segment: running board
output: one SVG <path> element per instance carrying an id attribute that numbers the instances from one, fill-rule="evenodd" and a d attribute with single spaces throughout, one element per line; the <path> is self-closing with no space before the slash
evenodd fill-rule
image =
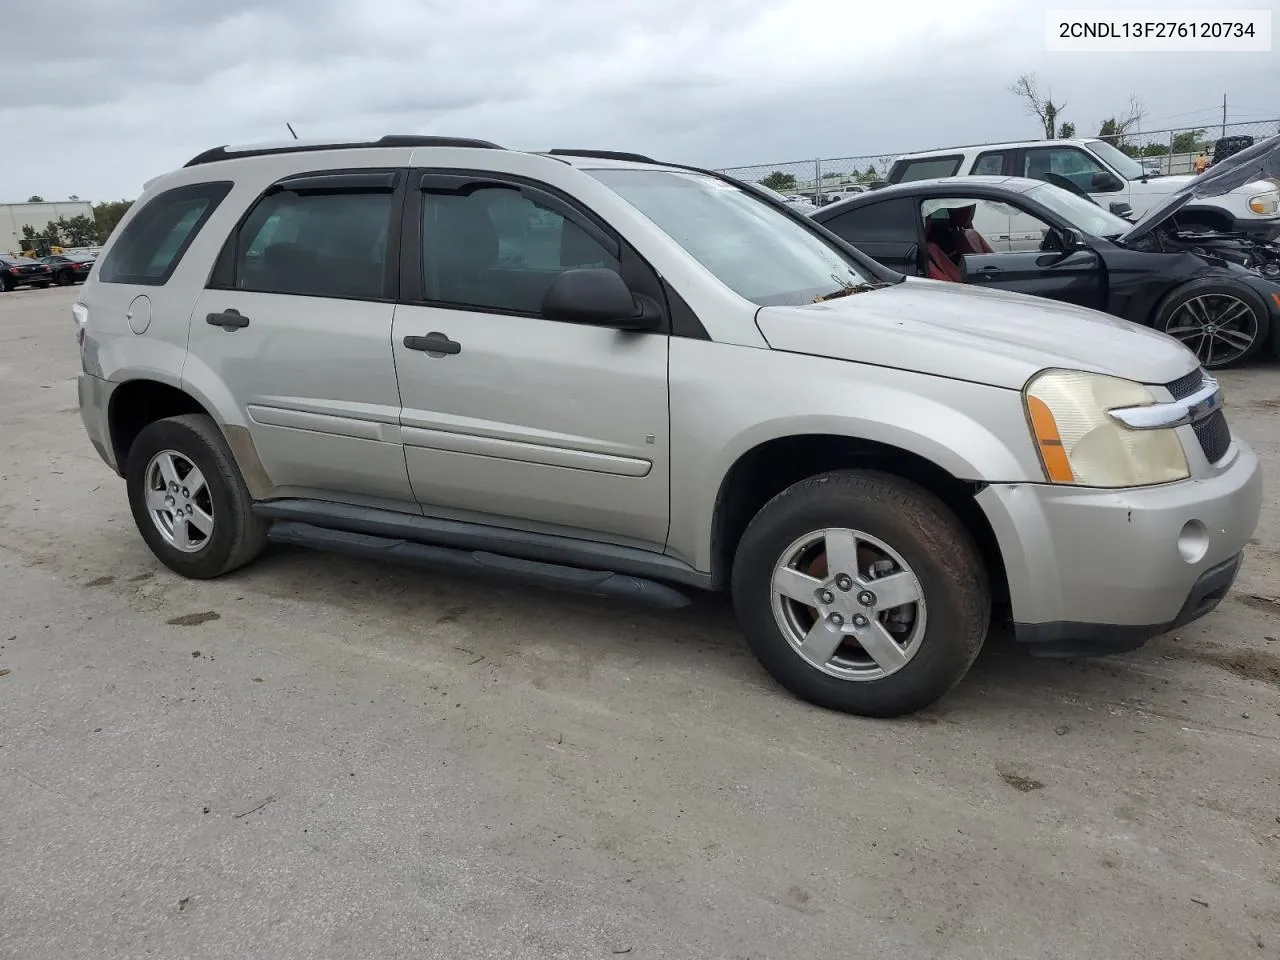
<path id="1" fill-rule="evenodd" d="M 276 521 L 270 529 L 268 537 L 273 542 L 405 563 L 451 573 L 495 575 L 506 581 L 538 586 L 594 596 L 632 601 L 661 609 L 678 609 L 691 604 L 686 595 L 666 585 L 636 576 L 503 556 L 498 554 L 432 545 L 413 541 L 331 529 L 293 521 Z"/>

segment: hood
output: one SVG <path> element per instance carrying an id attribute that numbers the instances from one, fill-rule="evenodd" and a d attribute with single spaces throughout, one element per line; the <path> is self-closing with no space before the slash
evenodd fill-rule
<path id="1" fill-rule="evenodd" d="M 1147 212 L 1121 239 L 1127 243 L 1149 233 L 1194 199 L 1221 196 L 1254 181 L 1280 179 L 1280 133 L 1230 156 L 1201 174 L 1177 178 L 1186 182 Z M 1173 178 L 1161 178 L 1162 183 Z"/>
<path id="2" fill-rule="evenodd" d="M 1198 362 L 1192 353 L 1174 338 L 1102 313 L 1046 299 L 915 278 L 896 285 L 810 305 L 763 307 L 757 312 L 757 325 L 771 348 L 912 371 L 1020 390 L 1031 376 L 1045 368 L 1058 367 L 1102 373 L 1150 384 L 1166 384 L 1196 369 Z"/>

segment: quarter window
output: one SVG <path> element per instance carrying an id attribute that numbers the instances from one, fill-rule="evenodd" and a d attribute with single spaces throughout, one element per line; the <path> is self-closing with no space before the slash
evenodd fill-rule
<path id="1" fill-rule="evenodd" d="M 895 170 L 888 179 L 894 183 L 898 183 L 952 176 L 956 174 L 963 158 L 959 154 L 950 156 L 926 158 L 898 162 L 895 166 Z"/>
<path id="2" fill-rule="evenodd" d="M 387 254 L 393 195 L 390 191 L 370 192 L 300 193 L 285 188 L 269 194 L 259 202 L 240 230 L 235 252 L 232 287 L 244 291 L 351 299 L 384 299 L 387 289 Z"/>
<path id="3" fill-rule="evenodd" d="M 161 193 L 148 202 L 126 225 L 106 256 L 97 274 L 100 282 L 159 286 L 167 282 L 201 228 L 233 186 L 230 182 L 210 182 L 179 187 Z"/>
<path id="4" fill-rule="evenodd" d="M 575 222 L 514 188 L 484 187 L 466 194 L 424 192 L 422 237 L 424 300 L 498 312 L 538 315 L 547 290 L 560 273 L 573 268 L 601 267 L 621 272 L 618 260 Z"/>

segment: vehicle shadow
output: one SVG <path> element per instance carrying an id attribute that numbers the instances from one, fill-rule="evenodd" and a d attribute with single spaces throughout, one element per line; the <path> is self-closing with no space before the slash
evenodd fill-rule
<path id="1" fill-rule="evenodd" d="M 468 577 L 377 561 L 318 553 L 306 549 L 274 545 L 258 563 L 231 577 L 241 589 L 305 603 L 339 607 L 358 618 L 376 621 L 382 642 L 403 644 L 409 654 L 439 626 L 468 631 L 467 647 L 494 663 L 513 662 L 526 644 L 553 645 L 557 659 L 586 666 L 612 663 L 627 670 L 640 661 L 656 670 L 687 671 L 713 685 L 723 685 L 728 677 L 776 696 L 780 703 L 800 703 L 773 682 L 755 660 L 737 628 L 732 604 L 727 595 L 692 593 L 689 607 L 672 611 L 655 610 L 613 600 L 520 585 L 505 585 L 498 578 Z M 1006 626 L 996 625 L 965 679 L 926 715 L 936 716 L 1020 712 L 1049 700 L 1140 702 L 1154 691 L 1147 665 L 1163 664 L 1158 643 L 1123 657 L 1051 661 L 1031 656 Z"/>

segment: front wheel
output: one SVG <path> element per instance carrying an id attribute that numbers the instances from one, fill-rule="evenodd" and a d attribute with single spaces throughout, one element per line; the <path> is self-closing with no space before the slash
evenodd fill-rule
<path id="1" fill-rule="evenodd" d="M 917 485 L 889 475 L 862 471 L 837 471 L 802 480 L 773 498 L 750 522 L 735 556 L 732 590 L 740 625 L 752 650 L 775 679 L 799 697 L 820 706 L 861 715 L 883 717 L 907 714 L 933 703 L 962 678 L 982 647 L 990 620 L 990 588 L 982 558 L 961 522 L 941 501 Z"/>
<path id="2" fill-rule="evenodd" d="M 1157 309 L 1153 327 L 1179 340 L 1194 352 L 1205 369 L 1221 369 L 1241 363 L 1256 354 L 1266 341 L 1270 327 L 1268 307 L 1260 295 L 1242 283 L 1211 278 L 1188 282 L 1170 293 Z"/>
<path id="3" fill-rule="evenodd" d="M 223 437 L 211 418 L 201 415 L 185 415 L 158 420 L 143 429 L 129 449 L 125 471 L 129 503 L 139 532 L 160 561 L 186 577 L 205 579 L 220 576 L 252 561 L 265 547 L 268 524 L 253 514 L 251 498 Z"/>

